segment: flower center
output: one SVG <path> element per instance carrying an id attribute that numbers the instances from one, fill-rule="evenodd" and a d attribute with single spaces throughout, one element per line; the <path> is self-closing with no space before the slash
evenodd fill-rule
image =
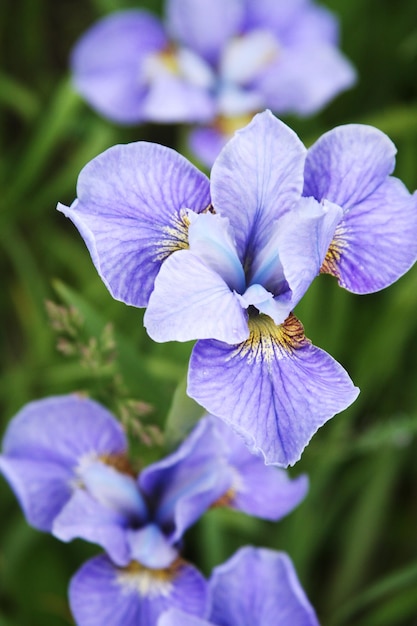
<path id="1" fill-rule="evenodd" d="M 150 597 L 163 596 L 168 596 L 172 588 L 172 584 L 179 573 L 184 563 L 182 559 L 178 558 L 169 567 L 162 569 L 151 569 L 142 565 L 138 561 L 133 561 L 125 568 L 118 570 L 117 578 L 117 582 L 128 591 L 136 591 L 142 596 Z"/>

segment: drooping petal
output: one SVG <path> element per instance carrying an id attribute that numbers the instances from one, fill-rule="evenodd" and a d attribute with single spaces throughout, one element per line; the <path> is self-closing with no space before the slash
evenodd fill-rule
<path id="1" fill-rule="evenodd" d="M 285 467 L 294 464 L 300 457 L 303 450 L 319 427 L 354 401 L 358 393 L 347 373 L 330 355 L 312 345 L 305 337 L 301 324 L 291 315 L 282 326 L 276 326 L 269 317 L 260 315 L 248 321 L 251 332 L 249 339 L 243 343 L 233 346 L 217 341 L 199 341 L 194 348 L 191 358 L 187 393 L 210 412 L 226 421 L 241 435 L 254 453 L 262 454 L 267 464 L 274 464 Z"/>
<path id="2" fill-rule="evenodd" d="M 78 489 L 54 521 L 52 532 L 60 541 L 69 542 L 77 537 L 101 546 L 118 566 L 127 566 L 131 559 L 126 528 L 128 521 L 122 513 L 104 506 L 98 502 L 89 494 L 85 491 Z"/>
<path id="3" fill-rule="evenodd" d="M 213 166 L 211 177 L 211 191 L 213 205 L 217 213 L 228 217 L 234 231 L 240 258 L 253 256 L 256 250 L 261 249 L 269 238 L 271 223 L 290 210 L 299 199 L 302 190 L 305 148 L 294 132 L 267 111 L 255 116 L 249 125 L 236 133 L 222 151 Z"/>
<path id="4" fill-rule="evenodd" d="M 276 61 L 270 65 L 255 83 L 254 87 L 263 95 L 265 104 L 278 114 L 296 113 L 303 116 L 315 113 L 341 92 L 351 87 L 356 79 L 356 73 L 352 65 L 336 47 L 323 43 L 314 43 L 310 45 L 297 45 L 292 48 L 283 48 Z"/>
<path id="5" fill-rule="evenodd" d="M 185 208 L 200 212 L 210 203 L 208 179 L 181 155 L 166 147 L 146 142 L 137 142 L 112 147 L 94 159 L 81 171 L 77 185 L 78 198 L 70 208 L 58 204 L 58 208 L 74 222 L 84 239 L 97 270 L 113 297 L 133 306 L 146 306 L 157 274 L 163 261 L 174 251 L 188 247 L 186 213 Z"/>
<path id="6" fill-rule="evenodd" d="M 381 131 L 370 126 L 357 124 L 348 124 L 333 129 L 320 137 L 312 147 L 308 150 L 305 167 L 305 179 L 303 195 L 315 197 L 319 201 L 326 199 L 342 207 L 345 212 L 360 202 L 364 200 L 380 186 L 392 172 L 395 166 L 395 160 L 396 148 L 390 139 Z"/>
<path id="7" fill-rule="evenodd" d="M 215 337 L 230 343 L 241 341 L 248 336 L 247 316 L 236 295 L 229 287 L 220 275 L 207 266 L 203 260 L 187 249 L 171 255 L 163 264 L 155 281 L 155 288 L 150 297 L 148 307 L 145 313 L 144 324 L 151 338 L 157 341 L 185 341 L 201 338 Z"/>
<path id="8" fill-rule="evenodd" d="M 230 472 L 227 466 L 221 440 L 211 431 L 206 421 L 201 421 L 183 443 L 177 451 L 164 459 L 144 469 L 141 473 L 139 479 L 141 488 L 156 508 L 155 519 L 159 526 L 166 529 L 170 532 L 172 543 L 176 542 L 188 527 L 192 525 L 203 513 L 214 502 L 226 492 L 230 484 Z"/>
<path id="9" fill-rule="evenodd" d="M 144 120 L 143 103 L 147 91 L 146 78 L 143 72 L 144 63 L 149 55 L 163 49 L 168 44 L 162 25 L 156 17 L 144 11 L 129 10 L 112 14 L 99 21 L 83 35 L 77 43 L 71 55 L 71 66 L 75 88 L 99 112 L 110 119 L 120 123 L 135 123 Z"/>
<path id="10" fill-rule="evenodd" d="M 56 462 L 68 468 L 74 468 L 83 456 L 92 454 L 109 456 L 123 454 L 126 450 L 127 444 L 125 435 L 121 426 L 110 412 L 94 400 L 75 395 L 55 396 L 30 402 L 15 416 L 9 425 L 3 441 L 3 456 L 42 462 Z"/>
<path id="11" fill-rule="evenodd" d="M 127 568 L 123 569 L 116 568 L 106 556 L 102 555 L 89 560 L 80 568 L 71 581 L 69 595 L 71 609 L 78 626 L 155 626 L 160 615 L 171 608 L 177 608 L 192 615 L 205 616 L 208 608 L 208 596 L 207 583 L 195 568 L 181 561 L 174 563 L 172 567 L 164 570 L 152 570 L 145 568 L 134 562 Z"/>
<path id="12" fill-rule="evenodd" d="M 213 623 L 223 626 L 234 626 L 238 624 L 255 624 L 259 626 L 270 626 L 274 624 L 281 626 L 319 626 L 316 614 L 299 582 L 293 565 L 289 557 L 284 553 L 247 546 L 239 550 L 225 563 L 215 568 L 209 583 L 212 594 L 212 607 L 210 619 Z"/>
<path id="13" fill-rule="evenodd" d="M 209 420 L 215 431 L 219 432 L 227 454 L 229 464 L 233 470 L 233 481 L 228 491 L 219 503 L 244 512 L 250 515 L 276 521 L 289 513 L 303 500 L 308 490 L 308 477 L 303 475 L 291 480 L 287 472 L 282 469 L 265 465 L 263 459 L 251 453 L 238 435 L 222 420 L 210 415 Z"/>
<path id="14" fill-rule="evenodd" d="M 225 2 L 221 0 L 212 0 L 208 3 L 204 0 L 168 0 L 166 7 L 167 20 L 168 28 L 172 37 L 199 54 L 213 64 L 218 62 L 221 51 L 226 43 L 234 35 L 239 34 L 244 14 L 243 3 L 239 0 L 229 0 Z"/>
<path id="15" fill-rule="evenodd" d="M 197 617 L 190 615 L 178 610 L 174 609 L 170 609 L 161 616 L 158 621 L 157 626 L 210 626 L 211 623 Z"/>
<path id="16" fill-rule="evenodd" d="M 53 521 L 71 496 L 71 489 L 70 484 L 72 473 L 70 469 L 58 463 L 46 461 L 42 462 L 4 456 L 0 456 L 0 470 L 14 492 L 19 502 L 28 523 L 39 530 L 50 531 Z"/>
<path id="17" fill-rule="evenodd" d="M 335 275 L 341 286 L 355 293 L 361 294 L 374 292 L 384 288 L 396 281 L 414 264 L 417 258 L 417 193 L 411 195 L 401 181 L 393 177 L 388 177 L 373 193 L 346 212 L 337 228 L 321 271 Z"/>
<path id="18" fill-rule="evenodd" d="M 178 552 L 171 544 L 156 524 L 151 523 L 140 529 L 134 530 L 130 528 L 127 532 L 127 537 L 130 549 L 130 554 L 131 560 L 137 561 L 144 566 L 153 569 L 160 569 L 169 567 L 178 556 Z"/>

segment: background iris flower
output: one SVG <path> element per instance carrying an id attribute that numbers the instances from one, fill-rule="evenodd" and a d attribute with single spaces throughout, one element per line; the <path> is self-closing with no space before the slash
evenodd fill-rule
<path id="1" fill-rule="evenodd" d="M 167 0 L 165 23 L 145 11 L 132 10 L 115 13 L 98 22 L 81 37 L 73 51 L 71 61 L 74 85 L 92 106 L 111 120 L 122 123 L 153 122 L 182 122 L 203 125 L 190 133 L 189 144 L 195 154 L 207 165 L 211 165 L 224 144 L 236 129 L 246 124 L 257 111 L 268 108 L 280 114 L 293 113 L 309 116 L 355 82 L 355 71 L 339 50 L 337 21 L 330 11 L 308 0 L 299 0 L 289 3 L 284 0 Z"/>

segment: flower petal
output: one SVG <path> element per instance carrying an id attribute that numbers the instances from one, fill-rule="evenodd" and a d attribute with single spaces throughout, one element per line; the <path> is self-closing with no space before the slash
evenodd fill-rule
<path id="1" fill-rule="evenodd" d="M 304 196 L 314 196 L 318 200 L 326 199 L 339 205 L 346 211 L 365 199 L 377 189 L 394 170 L 396 149 L 394 145 L 386 135 L 377 129 L 367 125 L 349 124 L 335 128 L 321 136 L 308 151 L 305 168 Z"/>
<path id="2" fill-rule="evenodd" d="M 158 19 L 146 11 L 129 10 L 114 13 L 99 21 L 81 37 L 72 51 L 71 66 L 75 88 L 89 103 L 102 114 L 115 122 L 124 123 L 135 123 L 144 119 L 142 107 L 147 90 L 145 78 L 142 71 L 143 65 L 148 55 L 161 50 L 167 45 L 167 38 Z"/>
<path id="3" fill-rule="evenodd" d="M 228 463 L 233 469 L 233 482 L 226 495 L 225 505 L 244 512 L 250 515 L 276 521 L 291 512 L 304 498 L 308 490 L 308 477 L 303 475 L 291 480 L 287 472 L 282 469 L 266 465 L 261 458 L 251 453 L 238 435 L 222 420 L 210 415 L 209 420 L 215 431 L 219 433 L 227 452 Z M 219 504 L 223 503 L 221 498 Z"/>
<path id="4" fill-rule="evenodd" d="M 24 407 L 13 419 L 9 425 L 3 441 L 3 452 L 4 456 L 34 461 L 58 463 L 72 470 L 84 455 L 119 455 L 126 451 L 127 443 L 123 429 L 111 413 L 95 401 L 75 395 L 55 396 L 31 402 Z"/>
<path id="5" fill-rule="evenodd" d="M 176 452 L 162 460 L 144 469 L 139 478 L 141 488 L 151 502 L 155 501 L 156 510 L 155 519 L 161 527 L 170 530 L 172 543 L 176 542 L 180 538 L 187 528 L 195 522 L 209 506 L 226 492 L 230 484 L 230 473 L 227 466 L 221 441 L 216 434 L 212 433 L 207 422 L 202 420 L 187 438 Z"/>
<path id="6" fill-rule="evenodd" d="M 207 168 L 211 168 L 215 160 L 218 156 L 221 150 L 225 145 L 229 137 L 214 127 L 204 127 L 200 128 L 197 128 L 189 132 L 188 139 L 188 144 L 190 149 L 197 157 L 200 162 Z"/>
<path id="7" fill-rule="evenodd" d="M 85 491 L 78 489 L 54 521 L 52 532 L 61 541 L 68 542 L 76 538 L 81 538 L 89 542 L 99 545 L 106 550 L 110 557 L 117 565 L 124 566 L 130 562 L 131 558 L 126 529 L 127 520 L 122 513 L 104 506 L 98 502 L 89 494 Z"/>
<path id="8" fill-rule="evenodd" d="M 242 436 L 253 452 L 262 454 L 267 464 L 274 464 L 286 467 L 295 463 L 317 429 L 337 413 L 349 406 L 357 396 L 358 392 L 344 369 L 326 353 L 312 345 L 305 337 L 301 324 L 291 315 L 282 326 L 275 326 L 270 318 L 261 315 L 249 321 L 251 335 L 246 342 L 233 346 L 216 341 L 199 341 L 194 348 L 191 358 L 187 393 L 210 412 L 226 421 Z"/>
<path id="9" fill-rule="evenodd" d="M 54 520 L 71 496 L 70 482 L 72 475 L 71 469 L 57 463 L 45 461 L 43 462 L 27 460 L 4 456 L 0 456 L 0 471 L 9 483 L 19 501 L 28 523 L 39 530 L 50 531 Z"/>
<path id="10" fill-rule="evenodd" d="M 231 559 L 214 569 L 210 582 L 213 604 L 210 618 L 213 623 L 228 626 L 239 624 L 255 624 L 259 626 L 269 626 L 276 624 L 283 626 L 320 626 L 315 613 L 299 582 L 291 560 L 285 553 L 247 546 L 239 549 Z"/>
<path id="11" fill-rule="evenodd" d="M 161 616 L 158 621 L 157 626 L 210 626 L 211 623 L 197 617 L 190 615 L 178 610 L 174 609 L 170 609 Z"/>
<path id="12" fill-rule="evenodd" d="M 278 114 L 294 113 L 305 116 L 315 113 L 341 92 L 351 87 L 356 79 L 356 73 L 352 65 L 336 47 L 325 43 L 314 43 L 310 44 L 298 44 L 292 48 L 283 48 L 277 60 L 259 77 L 254 86 L 263 96 L 265 104 Z"/>
<path id="13" fill-rule="evenodd" d="M 299 199 L 302 190 L 304 161 L 306 150 L 294 132 L 267 111 L 255 116 L 250 124 L 236 133 L 222 151 L 213 166 L 211 177 L 212 202 L 217 213 L 228 217 L 235 233 L 237 246 L 241 260 L 248 256 L 253 256 L 254 252 L 264 246 L 270 235 L 271 222 L 290 210 Z"/>
<path id="14" fill-rule="evenodd" d="M 72 578 L 69 591 L 70 606 L 76 622 L 80 626 L 155 626 L 160 615 L 170 608 L 177 608 L 193 615 L 204 616 L 208 608 L 208 598 L 207 583 L 195 568 L 181 561 L 166 570 L 150 570 L 133 563 L 126 569 L 117 569 L 106 556 L 101 555 L 86 562 Z"/>
<path id="15" fill-rule="evenodd" d="M 166 147 L 145 142 L 113 146 L 87 164 L 80 174 L 77 187 L 78 198 L 70 208 L 58 204 L 58 209 L 73 221 L 83 237 L 98 271 L 113 297 L 128 304 L 140 307 L 146 306 L 157 274 L 163 261 L 174 251 L 188 247 L 187 231 L 188 227 L 184 219 L 186 208 L 200 213 L 210 202 L 208 179 L 180 154 Z"/>
<path id="16" fill-rule="evenodd" d="M 151 338 L 157 341 L 186 341 L 198 338 L 218 338 L 229 343 L 241 341 L 248 336 L 247 317 L 236 295 L 229 287 L 220 275 L 208 267 L 205 262 L 190 251 L 184 250 L 171 255 L 164 263 L 155 281 L 155 288 L 150 297 L 148 307 L 145 313 L 144 324 Z"/>
<path id="17" fill-rule="evenodd" d="M 218 62 L 221 51 L 228 40 L 234 35 L 239 33 L 242 25 L 243 15 L 243 3 L 239 0 L 229 0 L 225 2 L 221 0 L 211 0 L 207 2 L 203 0 L 168 0 L 166 9 L 168 28 L 173 38 L 179 41 L 214 64 Z"/>
<path id="18" fill-rule="evenodd" d="M 411 195 L 401 181 L 393 177 L 390 177 L 365 199 L 346 211 L 336 230 L 321 271 L 336 276 L 341 286 L 357 294 L 371 293 L 387 287 L 403 275 L 417 260 L 417 193 Z"/>
<path id="19" fill-rule="evenodd" d="M 131 559 L 138 562 L 144 566 L 153 569 L 160 569 L 168 567 L 178 556 L 178 552 L 170 543 L 160 529 L 156 524 L 147 524 L 146 526 L 137 530 L 128 529 L 127 534 Z"/>

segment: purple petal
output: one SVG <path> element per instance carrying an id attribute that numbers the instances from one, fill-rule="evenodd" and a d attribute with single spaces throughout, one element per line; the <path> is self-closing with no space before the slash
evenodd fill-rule
<path id="1" fill-rule="evenodd" d="M 110 148 L 87 164 L 80 174 L 78 181 L 78 198 L 70 208 L 61 205 L 57 207 L 74 222 L 84 239 L 99 273 L 113 297 L 133 306 L 146 306 L 157 274 L 163 261 L 174 251 L 188 247 L 188 228 L 185 209 L 201 212 L 210 202 L 208 179 L 178 153 L 166 147 L 144 141 Z"/>
<path id="2" fill-rule="evenodd" d="M 265 27 L 269 28 L 281 36 L 295 24 L 302 17 L 303 13 L 310 4 L 310 0 L 292 0 L 292 3 L 285 0 L 247 0 L 246 5 L 246 29 L 261 28 Z"/>
<path id="3" fill-rule="evenodd" d="M 151 502 L 154 502 L 156 507 L 155 518 L 161 527 L 166 528 L 171 534 L 171 539 L 173 543 L 179 539 L 187 528 L 193 524 L 207 509 L 211 505 L 226 492 L 230 484 L 230 473 L 227 466 L 221 441 L 211 429 L 206 421 L 201 421 L 183 443 L 177 451 L 164 459 L 144 469 L 139 478 L 141 488 Z"/>
<path id="4" fill-rule="evenodd" d="M 110 412 L 95 401 L 75 395 L 57 396 L 31 402 L 24 407 L 13 419 L 9 425 L 3 441 L 3 452 L 4 456 L 42 462 L 55 462 L 72 469 L 76 466 L 82 457 L 88 455 L 101 456 L 120 455 L 126 451 L 127 444 L 125 435 L 121 426 Z"/>
<path id="5" fill-rule="evenodd" d="M 197 617 L 190 615 L 178 610 L 174 609 L 170 609 L 161 616 L 158 621 L 157 626 L 210 626 L 211 623 Z"/>
<path id="6" fill-rule="evenodd" d="M 346 212 L 338 227 L 321 271 L 336 275 L 341 286 L 355 293 L 370 293 L 384 288 L 393 283 L 413 265 L 417 258 L 417 193 L 411 195 L 401 181 L 391 176 L 373 192 L 373 193 Z"/>
<path id="7" fill-rule="evenodd" d="M 102 114 L 112 120 L 122 123 L 134 123 L 145 119 L 142 107 L 144 98 L 147 92 L 146 77 L 143 72 L 144 61 L 150 54 L 163 50 L 167 44 L 167 39 L 162 27 L 157 18 L 143 11 L 130 10 L 112 14 L 99 21 L 82 36 L 73 50 L 71 58 L 71 66 L 75 88 L 88 102 Z"/>
<path id="8" fill-rule="evenodd" d="M 214 64 L 216 64 L 224 45 L 235 35 L 239 34 L 243 18 L 243 3 L 239 0 L 229 0 L 225 2 L 221 0 L 180 0 L 167 0 L 167 20 L 169 31 L 173 37 Z"/>
<path id="9" fill-rule="evenodd" d="M 19 501 L 28 523 L 39 530 L 50 531 L 54 519 L 71 496 L 70 482 L 73 474 L 69 468 L 57 463 L 45 461 L 43 462 L 27 460 L 4 456 L 0 456 L 0 471 L 9 483 Z"/>
<path id="10" fill-rule="evenodd" d="M 156 341 L 186 341 L 198 338 L 217 338 L 230 343 L 241 341 L 248 336 L 247 316 L 236 295 L 229 287 L 221 276 L 207 266 L 204 261 L 187 249 L 175 253 L 165 261 L 155 281 L 155 288 L 149 299 L 149 304 L 144 317 L 144 323 L 149 335 Z"/>
<path id="11" fill-rule="evenodd" d="M 104 548 L 114 562 L 121 566 L 127 565 L 131 559 L 126 530 L 127 520 L 122 514 L 99 503 L 85 491 L 78 489 L 73 495 L 71 499 L 54 521 L 52 533 L 62 541 L 68 542 L 76 538 L 81 538 L 89 542 L 99 545 Z"/>
<path id="12" fill-rule="evenodd" d="M 233 430 L 229 425 L 214 416 L 210 416 L 210 421 L 213 427 L 220 435 L 226 450 L 229 464 L 233 469 L 233 482 L 226 495 L 227 499 L 225 503 L 229 507 L 240 510 L 250 515 L 276 521 L 289 513 L 303 500 L 308 490 L 308 476 L 302 475 L 292 481 L 287 472 L 282 469 L 266 465 L 261 458 L 251 453 L 238 435 Z"/>
<path id="13" fill-rule="evenodd" d="M 234 231 L 240 258 L 253 255 L 256 250 L 261 249 L 269 238 L 271 223 L 290 210 L 299 199 L 302 189 L 305 148 L 294 132 L 268 112 L 264 112 L 255 116 L 249 125 L 236 133 L 222 151 L 213 166 L 211 178 L 212 201 L 216 212 L 228 217 Z"/>
<path id="14" fill-rule="evenodd" d="M 238 624 L 255 624 L 259 626 L 270 626 L 275 623 L 281 626 L 319 626 L 315 612 L 308 600 L 299 582 L 291 560 L 285 553 L 264 549 L 257 549 L 249 546 L 240 549 L 232 558 L 222 565 L 214 569 L 210 582 L 213 603 L 211 617 L 213 623 L 223 626 L 234 626 Z"/>
<path id="15" fill-rule="evenodd" d="M 188 138 L 188 144 L 190 149 L 197 157 L 200 162 L 206 167 L 211 168 L 214 162 L 230 137 L 224 134 L 214 127 L 205 127 L 201 128 L 197 128 L 189 133 Z"/>
<path id="16" fill-rule="evenodd" d="M 323 135 L 316 142 L 308 151 L 305 168 L 304 196 L 314 196 L 318 200 L 326 199 L 339 205 L 346 211 L 365 199 L 377 189 L 394 170 L 396 149 L 394 145 L 386 135 L 377 129 L 370 126 L 355 124 L 349 124 L 332 129 Z"/>
<path id="17" fill-rule="evenodd" d="M 291 113 L 296 113 L 300 115 L 311 115 L 319 110 L 338 94 L 352 86 L 356 79 L 356 73 L 352 65 L 341 53 L 336 47 L 323 43 L 307 45 L 298 45 L 293 48 L 286 48 L 282 50 L 280 56 L 256 82 L 255 87 L 263 96 L 265 104 L 278 114 Z"/>
<path id="18" fill-rule="evenodd" d="M 94 558 L 85 563 L 72 579 L 69 591 L 70 606 L 76 622 L 78 626 L 155 626 L 160 615 L 170 608 L 177 608 L 193 615 L 204 616 L 208 608 L 208 598 L 207 583 L 198 571 L 191 566 L 182 562 L 177 563 L 167 570 L 150 570 L 133 563 L 127 569 L 117 569 L 105 555 Z"/>
<path id="19" fill-rule="evenodd" d="M 267 464 L 274 464 L 286 467 L 295 463 L 317 429 L 337 413 L 343 410 L 353 402 L 358 393 L 345 370 L 325 352 L 315 347 L 305 338 L 302 326 L 292 314 L 282 326 L 275 326 L 270 318 L 261 315 L 249 321 L 251 332 L 250 338 L 244 343 L 232 346 L 217 341 L 205 340 L 197 342 L 191 357 L 187 393 L 208 411 L 230 423 L 243 438 L 254 453 L 261 453 Z"/>

